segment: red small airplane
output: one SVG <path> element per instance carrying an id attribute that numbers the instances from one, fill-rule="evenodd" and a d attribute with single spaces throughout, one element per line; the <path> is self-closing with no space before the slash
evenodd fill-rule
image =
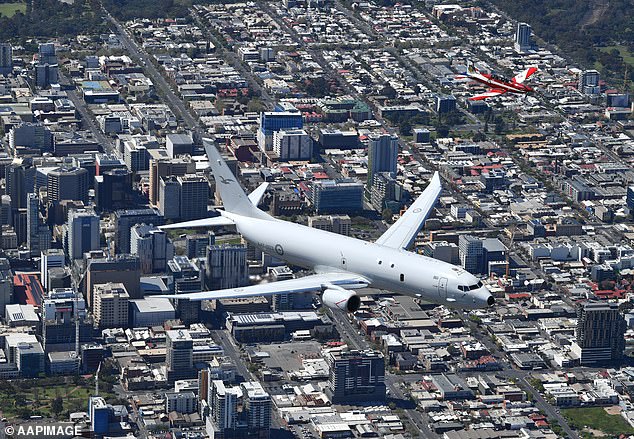
<path id="1" fill-rule="evenodd" d="M 469 100 L 483 100 L 492 97 L 498 96 L 508 92 L 523 94 L 529 93 L 535 90 L 524 83 L 528 78 L 538 71 L 537 67 L 530 67 L 518 74 L 510 80 L 498 76 L 493 74 L 489 74 L 481 73 L 473 64 L 469 63 L 466 74 L 457 76 L 456 79 L 470 79 L 484 84 L 490 87 L 489 91 L 476 96 L 470 97 Z"/>

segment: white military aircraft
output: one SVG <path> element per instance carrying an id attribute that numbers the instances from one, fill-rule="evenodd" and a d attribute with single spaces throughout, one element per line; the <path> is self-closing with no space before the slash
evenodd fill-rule
<path id="1" fill-rule="evenodd" d="M 360 299 L 354 289 L 370 287 L 394 293 L 419 297 L 423 300 L 456 308 L 476 309 L 494 305 L 494 298 L 480 280 L 465 270 L 448 263 L 407 251 L 431 211 L 442 190 L 439 174 L 435 173 L 429 185 L 404 214 L 374 243 L 361 240 L 277 219 L 256 207 L 267 189 L 267 182 L 247 196 L 218 151 L 210 140 L 205 139 L 204 144 L 217 187 L 224 205 L 224 210 L 219 211 L 220 216 L 162 226 L 161 229 L 209 227 L 233 225 L 245 239 L 262 250 L 288 262 L 314 271 L 315 274 L 299 278 L 250 286 L 186 294 L 159 296 L 177 299 L 187 299 L 196 301 L 318 291 L 322 292 L 322 302 L 331 308 L 354 312 L 360 307 Z"/>

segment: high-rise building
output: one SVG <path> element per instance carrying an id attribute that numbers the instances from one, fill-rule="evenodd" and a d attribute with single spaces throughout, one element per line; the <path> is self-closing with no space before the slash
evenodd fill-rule
<path id="1" fill-rule="evenodd" d="M 129 206 L 132 200 L 132 173 L 124 169 L 114 169 L 104 172 L 98 176 L 94 176 L 95 200 L 97 207 L 101 210 L 109 211 Z"/>
<path id="2" fill-rule="evenodd" d="M 94 286 L 98 284 L 104 284 L 116 279 L 117 282 L 123 283 L 131 299 L 137 299 L 142 298 L 140 286 L 140 276 L 139 257 L 128 254 L 119 254 L 114 257 L 110 257 L 102 254 L 97 257 L 92 257 L 87 260 L 87 264 L 86 273 L 83 280 L 83 291 L 88 301 L 89 306 L 93 307 L 93 294 Z"/>
<path id="3" fill-rule="evenodd" d="M 273 150 L 278 156 L 280 161 L 302 161 L 311 160 L 313 153 L 313 143 L 309 134 L 304 129 L 298 129 L 296 130 L 287 130 L 275 131 L 273 134 Z"/>
<path id="4" fill-rule="evenodd" d="M 166 135 L 166 149 L 168 154 L 170 158 L 174 158 L 180 155 L 192 155 L 194 143 L 191 134 L 186 134 L 172 133 Z"/>
<path id="5" fill-rule="evenodd" d="M 207 258 L 207 251 L 208 247 L 215 244 L 215 235 L 213 231 L 209 231 L 207 234 L 193 235 L 186 235 L 186 250 L 185 255 L 190 258 Z"/>
<path id="6" fill-rule="evenodd" d="M 632 185 L 627 187 L 626 200 L 626 204 L 630 212 L 630 214 L 634 214 L 634 185 Z"/>
<path id="7" fill-rule="evenodd" d="M 54 145 L 54 136 L 50 129 L 42 123 L 37 123 L 25 122 L 11 128 L 9 132 L 9 146 L 12 153 L 16 156 L 24 149 L 28 151 L 35 150 L 41 153 L 53 151 Z"/>
<path id="8" fill-rule="evenodd" d="M 78 323 L 79 331 L 80 343 L 90 342 L 93 336 L 91 323 L 86 321 L 86 308 L 84 299 L 81 293 L 71 288 L 60 288 L 51 290 L 44 298 L 42 306 L 42 336 L 43 346 L 46 352 L 54 350 L 74 350 L 76 346 L 76 323 Z M 74 320 L 79 318 L 79 323 Z"/>
<path id="9" fill-rule="evenodd" d="M 6 190 L 6 194 L 11 197 L 11 208 L 14 216 L 18 209 L 27 208 L 27 194 L 34 192 L 35 184 L 36 169 L 32 164 L 31 160 L 26 158 L 15 158 L 11 164 L 5 167 Z"/>
<path id="10" fill-rule="evenodd" d="M 161 178 L 173 176 L 175 177 L 196 172 L 195 163 L 188 157 L 170 158 L 164 149 L 154 149 L 147 151 L 150 155 L 150 181 L 149 194 L 150 204 L 154 206 L 160 206 L 159 186 Z"/>
<path id="11" fill-rule="evenodd" d="M 257 134 L 258 145 L 262 151 L 271 151 L 273 148 L 273 133 L 280 130 L 301 129 L 303 128 L 303 117 L 300 111 L 296 110 L 284 111 L 262 112 L 260 116 L 260 125 Z"/>
<path id="12" fill-rule="evenodd" d="M 343 179 L 339 180 L 323 180 L 315 182 L 312 189 L 311 200 L 314 209 L 317 214 L 330 213 L 351 213 L 363 210 L 363 184 L 354 179 Z"/>
<path id="13" fill-rule="evenodd" d="M 322 215 L 318 216 L 313 216 L 308 218 L 308 226 L 314 228 L 331 232 L 347 236 L 350 236 L 351 220 L 348 215 Z"/>
<path id="14" fill-rule="evenodd" d="M 167 263 L 168 269 L 173 279 L 173 291 L 176 295 L 181 294 L 194 293 L 202 291 L 203 278 L 199 268 L 188 258 L 184 256 L 176 256 Z M 200 307 L 201 305 L 199 301 L 181 300 L 175 299 L 175 306 L 177 310 L 177 315 L 183 323 L 188 324 L 194 323 L 199 321 Z"/>
<path id="15" fill-rule="evenodd" d="M 197 175 L 186 175 L 178 177 L 178 182 L 180 186 L 180 220 L 200 219 L 208 216 L 209 183 L 205 177 Z"/>
<path id="16" fill-rule="evenodd" d="M 42 286 L 46 289 L 48 284 L 48 280 L 49 270 L 53 268 L 63 268 L 65 265 L 65 255 L 63 250 L 59 249 L 49 249 L 41 251 L 40 266 L 40 278 Z"/>
<path id="17" fill-rule="evenodd" d="M 260 439 L 268 439 L 270 436 L 271 414 L 271 397 L 263 388 L 260 382 L 254 381 L 252 382 L 245 382 L 241 383 L 243 395 L 243 410 L 246 415 L 246 422 L 248 426 L 249 432 L 248 436 Z"/>
<path id="18" fill-rule="evenodd" d="M 167 219 L 179 219 L 181 214 L 180 209 L 180 189 L 181 187 L 176 176 L 167 177 L 161 178 L 159 184 L 159 198 L 161 201 L 159 204 L 159 212 Z"/>
<path id="19" fill-rule="evenodd" d="M 163 224 L 163 218 L 156 209 L 134 209 L 132 210 L 119 210 L 115 212 L 115 233 L 116 237 L 115 246 L 115 251 L 118 253 L 130 253 L 130 231 L 133 225 L 138 224 L 150 224 L 158 226 Z"/>
<path id="20" fill-rule="evenodd" d="M 592 95 L 600 93 L 600 73 L 596 70 L 584 70 L 579 74 L 578 89 L 581 93 Z"/>
<path id="21" fill-rule="evenodd" d="M 11 73 L 13 68 L 12 55 L 12 47 L 10 43 L 0 43 L 0 75 L 7 75 Z"/>
<path id="22" fill-rule="evenodd" d="M 36 256 L 40 254 L 40 252 L 49 249 L 52 237 L 50 228 L 46 225 L 41 217 L 39 210 L 39 199 L 36 193 L 30 193 L 27 197 L 27 244 L 32 256 Z"/>
<path id="23" fill-rule="evenodd" d="M 57 84 L 59 79 L 58 64 L 47 64 L 37 63 L 35 66 L 35 83 L 37 87 L 42 88 L 46 88 L 53 84 Z"/>
<path id="24" fill-rule="evenodd" d="M 116 169 L 127 169 L 125 164 L 118 156 L 113 153 L 99 153 L 95 155 L 95 175 L 102 175 L 107 172 Z"/>
<path id="25" fill-rule="evenodd" d="M 88 201 L 88 172 L 86 169 L 73 167 L 61 167 L 52 170 L 48 173 L 47 184 L 47 191 L 49 202 L 54 203 L 66 200 L 81 201 L 85 203 Z"/>
<path id="26" fill-rule="evenodd" d="M 461 265 L 464 269 L 473 274 L 481 274 L 483 271 L 483 242 L 476 237 L 469 235 L 460 235 L 459 240 L 459 252 Z"/>
<path id="27" fill-rule="evenodd" d="M 67 226 L 67 235 L 66 239 L 68 256 L 71 260 L 83 258 L 84 253 L 100 248 L 100 237 L 99 216 L 91 209 L 88 208 L 84 209 L 74 209 L 69 212 Z"/>
<path id="28" fill-rule="evenodd" d="M 532 40 L 532 29 L 530 25 L 523 22 L 519 22 L 516 29 L 514 41 L 514 47 L 517 53 L 524 53 L 529 51 L 533 49 L 534 47 Z"/>
<path id="29" fill-rule="evenodd" d="M 196 377 L 196 371 L 193 365 L 193 341 L 190 332 L 184 329 L 166 331 L 166 359 L 167 379 L 168 383 L 172 383 L 176 380 L 183 379 L 190 379 Z"/>
<path id="30" fill-rule="evenodd" d="M 38 58 L 35 68 L 35 82 L 38 87 L 43 88 L 50 86 L 52 84 L 58 84 L 58 60 L 56 54 L 56 49 L 54 43 L 43 43 L 39 45 Z"/>
<path id="31" fill-rule="evenodd" d="M 91 433 L 99 437 L 107 434 L 109 430 L 110 418 L 110 410 L 104 398 L 97 396 L 91 396 L 89 400 L 89 414 L 91 425 Z"/>
<path id="32" fill-rule="evenodd" d="M 6 310 L 6 306 L 13 303 L 13 290 L 14 292 L 13 277 L 9 261 L 5 258 L 0 258 L 0 312 L 4 317 Z"/>
<path id="33" fill-rule="evenodd" d="M 382 172 L 375 174 L 370 191 L 370 201 L 374 208 L 381 212 L 386 208 L 390 209 L 394 213 L 399 212 L 403 202 L 405 192 L 402 185 L 398 182 L 393 174 L 386 172 Z"/>
<path id="34" fill-rule="evenodd" d="M 619 304 L 615 302 L 610 303 L 602 302 L 587 302 L 578 305 L 577 314 L 576 341 L 571 345 L 571 350 L 580 360 L 580 365 L 589 365 L 614 361 L 622 359 L 625 347 L 626 320 L 619 310 Z"/>
<path id="35" fill-rule="evenodd" d="M 455 265 L 459 265 L 460 263 L 459 247 L 454 243 L 450 243 L 446 241 L 432 241 L 424 244 L 422 248 L 422 254 L 426 256 L 446 262 Z"/>
<path id="36" fill-rule="evenodd" d="M 367 180 L 369 187 L 372 184 L 374 175 L 381 172 L 388 172 L 395 176 L 397 171 L 397 167 L 398 149 L 399 145 L 397 136 L 388 134 L 372 134 L 369 136 L 368 151 L 368 173 Z"/>
<path id="37" fill-rule="evenodd" d="M 137 224 L 131 228 L 131 246 L 130 253 L 139 257 L 141 272 L 145 274 L 149 273 L 166 271 L 167 266 L 167 261 L 173 257 L 174 249 L 172 244 L 167 238 L 166 232 L 153 225 Z"/>
<path id="38" fill-rule="evenodd" d="M 128 312 L 130 296 L 122 283 L 108 283 L 106 284 L 98 284 L 94 286 L 93 296 L 94 300 L 93 311 L 96 326 L 100 328 L 128 328 Z"/>
<path id="39" fill-rule="evenodd" d="M 436 113 L 441 114 L 445 114 L 450 113 L 456 111 L 457 106 L 456 105 L 456 100 L 454 96 L 450 95 L 438 94 L 435 98 L 435 107 Z"/>
<path id="40" fill-rule="evenodd" d="M 332 403 L 354 403 L 374 401 L 383 401 L 386 395 L 385 376 L 385 361 L 383 355 L 377 352 L 344 351 L 340 352 L 331 352 L 327 357 L 330 369 L 328 385 L 326 392 L 331 399 Z"/>
<path id="41" fill-rule="evenodd" d="M 225 430 L 232 430 L 236 428 L 238 415 L 237 407 L 239 398 L 241 397 L 241 390 L 237 387 L 229 387 L 225 386 L 224 382 L 220 380 L 211 380 L 208 399 L 208 404 L 210 408 L 210 417 L 216 431 L 223 437 L 228 437 L 231 435 L 225 435 Z"/>
<path id="42" fill-rule="evenodd" d="M 207 252 L 207 269 L 206 282 L 208 290 L 213 290 L 242 287 L 248 284 L 248 274 L 247 247 L 242 245 L 228 245 L 210 245 Z"/>
<path id="43" fill-rule="evenodd" d="M 55 44 L 51 42 L 52 43 L 40 43 L 38 50 L 38 61 L 41 63 L 53 64 L 57 64 L 58 60 L 57 60 Z"/>
<path id="44" fill-rule="evenodd" d="M 149 156 L 146 145 L 138 144 L 135 142 L 130 141 L 124 143 L 124 160 L 129 171 L 134 172 L 145 171 L 149 170 Z"/>

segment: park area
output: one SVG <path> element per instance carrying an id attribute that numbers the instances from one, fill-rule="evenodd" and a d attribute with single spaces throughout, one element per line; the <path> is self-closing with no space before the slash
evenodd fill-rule
<path id="1" fill-rule="evenodd" d="M 599 438 L 603 437 L 608 438 L 618 437 L 622 434 L 634 434 L 634 428 L 621 416 L 612 410 L 608 411 L 609 407 L 588 407 L 584 408 L 574 408 L 561 410 L 562 415 L 566 418 L 571 426 L 580 432 L 581 437 L 586 438 Z"/>
<path id="2" fill-rule="evenodd" d="M 19 12 L 26 13 L 26 8 L 27 6 L 25 2 L 2 2 L 0 5 L 0 16 L 7 17 L 11 17 Z"/>
<path id="3" fill-rule="evenodd" d="M 76 376 L 74 377 L 60 377 L 42 378 L 34 380 L 13 380 L 0 382 L 0 416 L 8 419 L 17 418 L 28 419 L 32 416 L 41 416 L 47 418 L 68 419 L 68 414 L 79 411 L 88 411 L 88 397 L 95 394 L 94 377 L 90 376 Z M 116 402 L 115 396 L 112 392 L 112 383 L 100 381 L 99 395 L 111 402 Z"/>

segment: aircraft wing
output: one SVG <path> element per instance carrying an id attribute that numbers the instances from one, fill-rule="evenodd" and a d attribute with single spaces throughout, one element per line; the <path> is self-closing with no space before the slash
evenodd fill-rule
<path id="1" fill-rule="evenodd" d="M 171 224 L 160 226 L 159 225 L 159 229 L 163 230 L 176 229 L 199 228 L 206 227 L 215 227 L 226 226 L 235 224 L 232 220 L 226 217 L 222 216 L 218 216 L 216 217 L 206 218 L 195 220 Z"/>
<path id="2" fill-rule="evenodd" d="M 520 83 L 520 84 L 524 82 L 531 76 L 538 71 L 537 67 L 529 67 L 529 68 L 517 74 L 512 80 L 512 81 L 516 83 Z"/>
<path id="3" fill-rule="evenodd" d="M 243 287 L 193 293 L 155 296 L 150 296 L 158 298 L 187 299 L 192 301 L 211 300 L 234 298 L 244 298 L 258 296 L 268 296 L 276 294 L 295 293 L 314 291 L 320 291 L 330 286 L 338 286 L 344 288 L 364 288 L 371 284 L 369 280 L 359 275 L 348 272 L 325 272 L 311 275 L 299 278 Z"/>
<path id="4" fill-rule="evenodd" d="M 439 172 L 435 172 L 428 186 L 423 192 L 409 208 L 375 243 L 393 248 L 398 248 L 407 249 L 414 240 L 431 212 L 442 190 Z"/>
<path id="5" fill-rule="evenodd" d="M 489 91 L 479 95 L 471 97 L 468 99 L 473 101 L 482 100 L 492 97 L 498 96 L 503 94 L 507 91 L 503 89 L 491 89 Z"/>

